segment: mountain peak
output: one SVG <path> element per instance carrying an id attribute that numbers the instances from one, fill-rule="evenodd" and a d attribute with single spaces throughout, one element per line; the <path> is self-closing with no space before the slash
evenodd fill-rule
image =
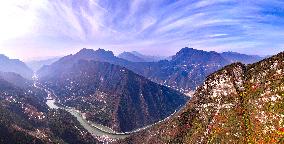
<path id="1" fill-rule="evenodd" d="M 94 52 L 98 53 L 96 54 L 101 54 L 110 56 L 114 56 L 113 52 L 111 51 L 107 51 L 103 49 L 100 48 Z"/>
<path id="2" fill-rule="evenodd" d="M 209 52 L 201 50 L 194 49 L 192 48 L 184 47 L 186 48 L 182 48 L 179 52 L 177 52 L 175 56 L 172 57 L 172 62 L 176 63 L 187 64 L 207 63 L 213 62 L 216 63 L 227 64 L 226 60 L 224 58 L 223 59 L 219 53 L 211 51 Z"/>
<path id="3" fill-rule="evenodd" d="M 212 53 L 210 52 L 205 51 L 201 50 L 198 50 L 193 48 L 185 47 L 186 48 L 182 48 L 181 50 L 177 52 L 175 56 L 181 56 L 181 55 L 185 56 L 189 56 L 193 54 L 199 54 Z"/>
<path id="4" fill-rule="evenodd" d="M 84 48 L 82 49 L 77 53 L 76 54 L 77 56 L 86 57 L 98 56 L 103 57 L 114 57 L 114 55 L 112 51 L 107 51 L 103 49 L 100 48 L 96 50 Z"/>
<path id="5" fill-rule="evenodd" d="M 145 62 L 145 60 L 143 58 L 136 55 L 131 52 L 124 52 L 120 54 L 119 53 L 118 57 L 129 61 L 136 62 Z"/>
<path id="6" fill-rule="evenodd" d="M 92 53 L 96 52 L 92 49 L 82 48 L 84 49 L 82 49 L 78 52 L 76 53 L 79 54 L 85 54 Z"/>
<path id="7" fill-rule="evenodd" d="M 178 53 L 188 53 L 194 51 L 195 49 L 187 47 L 185 47 L 181 49 Z"/>
<path id="8" fill-rule="evenodd" d="M 195 49 L 193 48 L 186 47 L 182 48 L 178 53 L 177 51 L 177 55 L 180 54 L 189 54 L 194 52 L 205 53 L 212 53 L 219 54 L 217 52 L 213 51 L 207 51 Z"/>

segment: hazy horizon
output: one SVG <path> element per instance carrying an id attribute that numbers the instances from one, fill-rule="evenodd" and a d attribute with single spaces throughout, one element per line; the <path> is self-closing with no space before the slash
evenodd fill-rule
<path id="1" fill-rule="evenodd" d="M 279 0 L 272 0 L 268 2 L 264 0 L 252 1 L 241 1 L 223 0 L 211 1 L 207 0 L 197 1 L 187 1 L 181 0 L 177 1 L 161 0 L 154 1 L 140 0 L 119 1 L 91 0 L 81 1 L 69 0 L 65 1 L 59 0 L 41 0 L 37 1 L 25 0 L 20 1 L 14 0 L 2 1 L 0 5 L 1 10 L 0 39 L 0 53 L 7 55 L 8 57 L 15 58 L 27 61 L 33 59 L 65 55 L 75 53 L 84 47 L 91 49 L 96 49 L 100 48 L 113 51 L 116 55 L 124 51 L 137 51 L 149 55 L 169 56 L 174 54 L 182 48 L 186 46 L 201 50 L 222 52 L 227 51 L 232 51 L 246 54 L 261 55 L 272 55 L 284 50 L 284 33 L 282 28 L 284 25 L 284 2 Z"/>
<path id="2" fill-rule="evenodd" d="M 80 51 L 82 49 L 84 48 L 79 49 L 79 50 L 72 53 L 66 53 L 62 55 L 46 56 L 32 57 L 28 59 L 14 58 L 4 54 L 6 56 L 10 58 L 11 59 L 18 59 L 24 62 L 40 61 L 45 60 L 54 59 L 66 56 L 71 54 L 73 55 Z M 151 56 L 164 57 L 164 58 L 168 57 L 173 56 L 183 48 L 180 48 L 179 50 L 170 55 L 166 55 L 152 54 L 154 53 L 150 54 L 144 53 L 139 51 L 123 51 L 118 53 L 114 53 L 115 56 L 117 56 L 122 53 L 125 52 L 137 52 L 144 55 Z M 253 55 L 263 57 L 272 56 L 270 55 L 263 55 L 251 54 L 246 54 L 248 55 Z M 228 52 L 234 52 L 236 51 L 232 51 L 228 50 L 229 51 L 220 51 L 217 53 Z M 96 48 L 98 49 L 93 49 L 95 51 L 99 49 L 103 49 L 104 48 Z M 112 52 L 114 51 L 110 50 L 104 49 L 104 50 L 108 51 L 112 51 Z M 209 52 L 211 51 L 209 50 L 203 50 Z M 87 49 L 91 49 L 93 48 L 85 48 Z M 247 53 L 239 53 L 241 54 L 245 54 Z M 185 48 L 187 47 L 182 47 Z M 194 47 L 193 49 L 195 49 Z M 238 53 L 240 52 L 236 52 Z M 275 54 L 277 54 L 276 52 Z M 273 53 L 272 55 L 274 55 Z"/>

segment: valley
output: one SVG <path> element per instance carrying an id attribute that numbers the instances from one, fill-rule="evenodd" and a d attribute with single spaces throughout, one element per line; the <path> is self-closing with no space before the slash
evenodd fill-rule
<path id="1" fill-rule="evenodd" d="M 48 97 L 46 99 L 46 104 L 48 105 L 49 109 L 61 109 L 65 110 L 75 117 L 78 121 L 86 130 L 100 141 L 105 142 L 110 142 L 115 141 L 120 139 L 124 139 L 126 138 L 132 134 L 137 133 L 144 130 L 149 128 L 155 125 L 163 122 L 169 119 L 176 114 L 177 111 L 183 108 L 178 108 L 176 111 L 166 118 L 153 124 L 146 126 L 142 128 L 139 128 L 129 132 L 126 132 L 122 133 L 113 131 L 111 128 L 86 120 L 85 114 L 71 107 L 65 106 L 57 102 L 56 100 L 59 97 L 55 95 L 53 91 L 43 86 L 38 82 L 38 78 L 35 74 L 33 78 L 34 80 L 34 87 L 43 90 L 47 93 Z"/>
<path id="2" fill-rule="evenodd" d="M 159 121 L 167 117 L 184 104 L 188 99 L 188 97 L 177 91 L 155 83 L 142 76 L 138 75 L 131 71 L 123 67 L 104 62 L 95 61 L 80 60 L 78 61 L 70 61 L 64 65 L 59 64 L 65 61 L 59 61 L 50 67 L 53 72 L 53 74 L 46 76 L 39 72 L 39 81 L 48 88 L 54 90 L 54 92 L 58 97 L 60 103 L 70 107 L 73 107 L 85 113 L 88 120 L 107 126 L 117 131 L 122 132 L 132 131 L 134 130 Z"/>
<path id="3" fill-rule="evenodd" d="M 284 124 L 283 120 L 284 116 L 284 109 L 283 105 L 284 101 L 284 87 L 283 83 L 284 71 L 284 54 L 283 52 L 271 57 L 250 65 L 246 65 L 239 63 L 235 63 L 227 66 L 207 77 L 204 83 L 197 90 L 190 101 L 186 105 L 185 109 L 183 109 L 174 117 L 160 124 L 154 126 L 147 130 L 132 135 L 124 140 L 118 141 L 118 143 L 137 143 L 143 141 L 143 143 L 220 143 L 234 142 L 239 143 L 283 143 L 284 138 L 283 131 Z"/>
<path id="4" fill-rule="evenodd" d="M 0 144 L 284 144 L 284 0 L 4 0 L 0 1 Z"/>
<path id="5" fill-rule="evenodd" d="M 115 57 L 112 52 L 101 49 L 95 51 L 88 49 L 84 49 L 73 55 L 69 55 L 58 60 L 48 66 L 45 66 L 38 71 L 38 75 L 34 75 L 32 81 L 12 72 L 4 72 L 0 74 L 4 81 L 11 83 L 11 87 L 19 87 L 37 95 L 35 102 L 40 102 L 43 108 L 40 110 L 37 105 L 35 107 L 27 106 L 22 107 L 27 118 L 31 120 L 32 125 L 41 125 L 44 135 L 19 127 L 13 128 L 33 137 L 48 137 L 51 141 L 70 142 L 79 141 L 85 143 L 136 143 L 147 139 L 146 143 L 201 143 L 205 141 L 216 141 L 210 136 L 217 131 L 210 127 L 220 122 L 220 117 L 233 119 L 224 124 L 232 126 L 234 130 L 228 130 L 239 134 L 229 134 L 228 140 L 237 141 L 235 135 L 242 134 L 240 141 L 248 141 L 249 135 L 245 136 L 247 130 L 242 131 L 243 125 L 249 119 L 247 105 L 250 100 L 241 96 L 252 92 L 247 90 L 243 83 L 248 83 L 248 78 L 253 69 L 270 65 L 277 71 L 277 79 L 282 73 L 280 64 L 271 64 L 274 60 L 281 62 L 282 54 L 261 61 L 255 64 L 246 65 L 239 63 L 229 64 L 235 60 L 236 53 L 226 53 L 226 59 L 222 58 L 221 54 L 196 50 L 189 48 L 182 48 L 170 61 L 148 62 L 131 62 Z M 159 74 L 171 75 L 172 82 L 182 87 L 177 87 L 168 83 L 159 84 L 156 80 L 142 76 L 156 69 Z M 187 83 L 191 79 L 192 89 L 183 90 L 181 83 Z M 176 69 L 176 78 L 172 79 L 170 67 Z M 257 60 L 253 56 L 243 55 L 248 61 Z M 151 70 L 140 76 L 141 68 L 147 68 Z M 278 100 L 279 96 L 274 96 L 270 99 Z M 238 115 L 247 116 L 244 121 Z M 46 141 L 48 138 L 40 138 L 39 141 Z M 234 108 L 243 109 L 241 113 Z M 274 70 L 266 74 L 275 74 Z M 230 61 L 228 55 L 233 55 Z M 185 74 L 189 69 L 191 74 Z M 191 137 L 186 134 L 194 133 Z M 217 134 L 217 138 L 224 136 Z M 55 133 L 58 137 L 52 138 Z M 70 133 L 74 138 L 70 139 Z M 10 103 L 12 98 L 7 99 Z M 206 62 L 200 59 L 207 59 Z M 196 91 L 191 90 L 196 87 Z"/>
<path id="6" fill-rule="evenodd" d="M 37 80 L 37 76 L 35 74 L 34 79 L 35 79 L 34 84 L 35 87 L 43 90 L 48 93 L 48 97 L 46 99 L 46 103 L 50 109 L 62 109 L 67 111 L 68 112 L 77 119 L 82 126 L 90 133 L 94 136 L 99 138 L 102 139 L 120 139 L 124 138 L 128 136 L 127 134 L 119 133 L 116 132 L 107 127 L 105 127 L 101 125 L 87 121 L 81 112 L 73 108 L 65 106 L 56 102 L 57 97 L 58 98 L 54 93 L 54 92 L 48 89 L 43 87 Z"/>

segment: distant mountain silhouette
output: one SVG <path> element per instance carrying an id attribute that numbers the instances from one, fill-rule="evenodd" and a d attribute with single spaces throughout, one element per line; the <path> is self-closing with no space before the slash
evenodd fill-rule
<path id="1" fill-rule="evenodd" d="M 42 76 L 39 72 L 40 81 L 48 87 L 54 90 L 63 104 L 69 106 L 74 107 L 86 113 L 87 119 L 111 127 L 118 131 L 129 131 L 151 124 L 167 117 L 185 103 L 187 99 L 183 94 L 164 86 L 155 83 L 127 69 L 117 65 L 110 64 L 105 62 L 82 60 L 66 62 L 66 58 L 72 58 L 68 56 L 51 65 L 50 68 L 54 70 L 52 75 L 46 75 Z M 106 57 L 112 59 L 112 53 L 89 53 L 88 50 L 83 50 L 72 57 L 75 59 L 79 57 L 95 57 L 98 59 L 102 57 Z"/>
<path id="2" fill-rule="evenodd" d="M 146 62 L 146 60 L 145 59 L 134 54 L 130 52 L 124 52 L 120 54 L 119 53 L 118 57 L 132 62 Z"/>
<path id="3" fill-rule="evenodd" d="M 124 52 L 118 55 L 119 58 L 122 58 L 129 61 L 134 62 L 156 62 L 158 61 L 168 59 L 165 57 L 154 56 L 146 55 L 142 54 L 136 51 L 131 51 L 133 52 Z"/>
<path id="4" fill-rule="evenodd" d="M 23 62 L 17 59 L 9 59 L 7 56 L 0 54 L 0 71 L 7 72 L 14 72 L 19 74 L 24 77 L 28 79 L 31 79 L 33 75 L 33 71 Z"/>
<path id="5" fill-rule="evenodd" d="M 251 64 L 259 61 L 265 58 L 255 55 L 250 55 L 242 54 L 235 52 L 224 52 L 220 54 L 222 55 L 221 56 L 225 58 L 228 61 L 232 63 L 236 62 L 240 62 L 246 64 Z"/>
<path id="6" fill-rule="evenodd" d="M 49 65 L 56 61 L 60 59 L 60 57 L 54 57 L 56 58 L 51 58 L 43 60 L 35 60 L 27 62 L 26 63 L 33 71 L 37 71 L 38 70 L 45 65 Z"/>
<path id="7" fill-rule="evenodd" d="M 143 59 L 144 59 L 145 62 L 156 62 L 161 60 L 165 60 L 166 58 L 167 57 L 157 56 L 145 55 L 140 53 L 136 51 L 132 51 L 131 53 Z"/>

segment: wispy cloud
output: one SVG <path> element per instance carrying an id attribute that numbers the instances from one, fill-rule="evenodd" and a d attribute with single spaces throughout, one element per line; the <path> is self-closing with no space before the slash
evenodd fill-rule
<path id="1" fill-rule="evenodd" d="M 118 53 L 125 50 L 138 50 L 147 53 L 159 52 L 160 55 L 170 55 L 177 51 L 182 47 L 190 45 L 198 49 L 222 51 L 232 50 L 247 53 L 270 54 L 284 50 L 283 46 L 284 36 L 284 2 L 281 0 L 270 0 L 269 2 L 265 0 L 249 1 L 225 0 L 157 0 L 153 1 L 147 0 L 86 0 L 82 1 L 72 0 L 22 0 L 21 2 L 14 0 L 0 2 L 0 17 L 1 21 L 0 26 L 0 52 L 6 53 L 15 57 L 22 57 L 27 58 L 42 55 L 53 55 L 74 52 L 84 46 L 91 48 L 96 48 L 100 47 L 112 50 Z M 37 53 L 30 53 L 33 51 L 37 51 Z"/>

